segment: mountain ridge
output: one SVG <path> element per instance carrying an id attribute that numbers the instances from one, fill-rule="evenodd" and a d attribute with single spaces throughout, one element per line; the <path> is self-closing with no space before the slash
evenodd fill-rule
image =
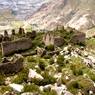
<path id="1" fill-rule="evenodd" d="M 95 23 L 94 15 L 95 17 L 94 11 L 95 7 L 93 7 L 95 3 L 95 1 L 94 0 L 88 1 L 90 0 L 83 0 L 85 1 L 81 0 L 58 0 L 60 1 L 54 0 L 53 1 L 51 0 L 49 2 L 42 6 L 39 10 L 40 11 L 38 11 L 31 16 L 32 17 L 28 19 L 28 23 L 32 24 L 32 25 L 36 25 L 36 27 L 34 26 L 34 28 L 47 29 L 52 29 L 56 26 L 60 25 L 64 25 L 75 26 L 72 28 L 76 28 L 76 29 L 80 30 L 89 29 L 91 26 L 92 28 L 95 24 L 94 21 Z M 82 19 L 84 20 L 87 19 L 88 27 L 82 27 L 86 25 L 86 24 L 85 22 L 82 26 L 80 23 L 81 23 L 84 21 L 80 21 L 81 18 Z M 89 28 L 89 22 L 90 23 L 91 23 L 90 27 Z M 77 22 L 79 21 L 81 22 L 78 24 Z M 89 17 L 89 18 L 86 16 L 87 14 Z M 76 20 L 73 18 L 77 18 Z M 73 22 L 75 23 L 70 23 Z M 90 20 L 90 22 L 88 21 Z M 76 27 L 77 24 L 77 28 Z M 79 27 L 81 28 L 78 28 Z"/>

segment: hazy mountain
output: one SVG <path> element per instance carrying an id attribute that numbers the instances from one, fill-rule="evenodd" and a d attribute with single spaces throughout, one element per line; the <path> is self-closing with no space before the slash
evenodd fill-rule
<path id="1" fill-rule="evenodd" d="M 36 26 L 34 28 L 46 29 L 50 29 L 51 27 L 51 29 L 58 25 L 64 25 L 73 27 L 79 30 L 89 29 L 92 28 L 95 24 L 95 0 L 49 0 L 51 1 L 47 3 L 42 5 L 40 9 L 33 15 L 32 14 L 31 18 L 27 21 L 31 24 Z"/>
<path id="2" fill-rule="evenodd" d="M 45 3 L 47 0 L 0 0 L 0 9 L 1 11 L 0 12 L 3 13 L 1 12 L 7 9 L 9 9 L 13 15 L 14 15 L 18 18 L 23 19 L 25 19 L 32 14 L 38 9 L 39 9 L 41 5 Z"/>

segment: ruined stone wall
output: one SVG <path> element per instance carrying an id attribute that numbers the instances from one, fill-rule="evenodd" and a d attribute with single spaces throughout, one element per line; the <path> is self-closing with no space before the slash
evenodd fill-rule
<path id="1" fill-rule="evenodd" d="M 11 74 L 19 72 L 23 67 L 23 58 L 19 58 L 17 59 L 13 62 L 1 63 L 0 66 L 0 73 L 7 74 Z"/>
<path id="2" fill-rule="evenodd" d="M 49 45 L 54 45 L 54 36 L 52 34 L 48 33 L 46 33 L 43 38 L 43 41 L 47 47 Z"/>
<path id="3" fill-rule="evenodd" d="M 32 47 L 32 43 L 31 39 L 26 38 L 22 38 L 14 41 L 3 42 L 1 43 L 2 53 L 3 56 L 6 56 L 11 54 L 14 53 L 21 51 L 26 50 Z"/>
<path id="4" fill-rule="evenodd" d="M 75 43 L 80 43 L 85 42 L 86 35 L 84 33 L 78 32 L 80 33 L 77 33 L 74 35 L 73 36 L 71 39 L 71 42 L 77 44 Z"/>

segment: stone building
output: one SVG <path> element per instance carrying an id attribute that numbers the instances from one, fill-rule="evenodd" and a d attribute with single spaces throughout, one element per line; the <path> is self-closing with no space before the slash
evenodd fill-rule
<path id="1" fill-rule="evenodd" d="M 50 45 L 61 46 L 64 44 L 64 41 L 62 37 L 58 36 L 55 36 L 51 33 L 49 32 L 45 34 L 43 38 L 43 41 L 46 46 Z"/>

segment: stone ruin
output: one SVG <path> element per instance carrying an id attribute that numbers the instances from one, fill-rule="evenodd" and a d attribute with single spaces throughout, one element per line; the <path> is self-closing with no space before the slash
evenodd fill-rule
<path id="1" fill-rule="evenodd" d="M 3 74 L 11 74 L 19 72 L 23 67 L 23 63 L 24 59 L 23 61 L 23 56 L 17 54 L 17 55 L 14 56 L 12 60 L 8 62 L 8 61 L 0 64 L 0 73 Z"/>
<path id="2" fill-rule="evenodd" d="M 58 36 L 54 36 L 52 33 L 48 32 L 46 33 L 45 34 L 43 38 L 43 41 L 46 46 L 50 45 L 61 46 L 63 45 L 65 41 L 64 40 L 62 37 L 57 35 Z M 81 43 L 85 42 L 86 35 L 84 35 L 86 34 L 78 31 L 73 31 L 73 36 L 71 36 L 70 41 L 70 42 L 74 44 Z"/>
<path id="3" fill-rule="evenodd" d="M 25 38 L 22 38 L 12 41 L 3 42 L 1 43 L 2 53 L 3 56 L 7 56 L 11 54 L 20 52 L 28 49 L 32 47 L 32 43 L 31 39 Z"/>
<path id="4" fill-rule="evenodd" d="M 0 34 L 0 41 L 2 50 L 2 54 L 3 56 L 7 56 L 14 53 L 18 53 L 18 52 L 26 50 L 31 48 L 32 46 L 32 39 L 36 37 L 36 31 L 28 32 L 26 34 L 24 28 L 22 28 L 20 27 L 18 31 L 18 33 L 16 33 L 15 29 L 12 29 L 11 31 L 11 35 L 9 35 L 7 30 L 4 31 L 4 35 Z"/>
<path id="5" fill-rule="evenodd" d="M 5 29 L 4 34 L 5 35 L 0 34 L 0 43 L 3 41 L 11 41 L 11 37 L 9 37 L 9 35 L 7 31 Z"/>
<path id="6" fill-rule="evenodd" d="M 85 33 L 79 32 L 76 33 L 75 31 L 75 34 L 72 36 L 71 41 L 71 42 L 75 44 L 80 43 L 86 42 L 85 41 L 86 36 Z"/>
<path id="7" fill-rule="evenodd" d="M 36 37 L 36 31 L 33 30 L 32 32 L 27 32 L 25 36 L 28 38 L 31 38 L 32 39 Z"/>
<path id="8" fill-rule="evenodd" d="M 25 33 L 25 32 L 24 28 L 22 28 L 20 27 L 18 32 L 20 36 L 21 35 L 24 35 Z"/>
<path id="9" fill-rule="evenodd" d="M 46 46 L 50 45 L 61 46 L 64 44 L 64 41 L 62 37 L 58 36 L 55 36 L 51 33 L 49 32 L 45 34 L 43 38 L 43 41 Z"/>

